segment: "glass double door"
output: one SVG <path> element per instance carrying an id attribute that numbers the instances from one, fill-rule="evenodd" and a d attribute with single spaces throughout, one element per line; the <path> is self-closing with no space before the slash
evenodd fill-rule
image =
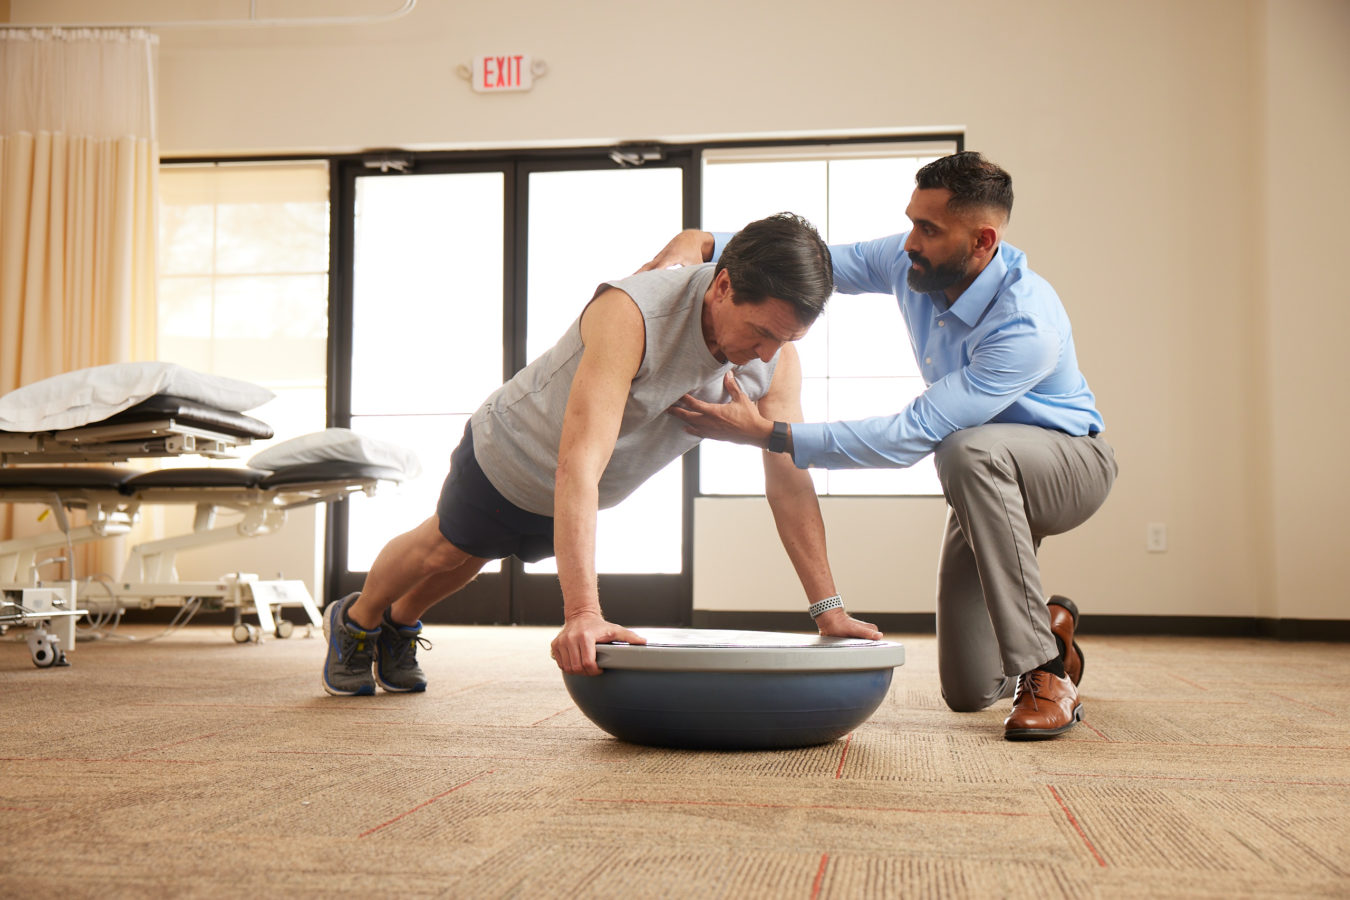
<path id="1" fill-rule="evenodd" d="M 455 446 L 469 417 L 495 388 L 555 342 L 578 316 L 600 283 L 628 276 L 681 228 L 687 217 L 686 160 L 623 169 L 600 156 L 585 160 L 507 160 L 472 164 L 417 161 L 404 173 L 352 164 L 339 174 L 337 202 L 345 204 L 333 314 L 332 420 L 359 432 L 415 450 L 424 469 L 418 478 L 336 506 L 329 537 L 330 595 L 357 589 L 384 543 L 432 515 Z M 609 618 L 629 624 L 683 624 L 690 609 L 683 462 L 678 459 L 619 506 L 601 513 L 596 541 L 602 603 Z M 477 580 L 427 616 L 429 621 L 540 624 L 562 622 L 562 602 L 552 558 L 529 566 L 510 559 L 489 564 Z"/>

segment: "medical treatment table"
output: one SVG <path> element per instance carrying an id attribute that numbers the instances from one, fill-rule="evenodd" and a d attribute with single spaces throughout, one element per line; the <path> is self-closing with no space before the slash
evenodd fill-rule
<path id="1" fill-rule="evenodd" d="M 200 610 L 233 610 L 235 641 L 260 640 L 265 633 L 287 638 L 295 626 L 278 613 L 284 607 L 303 608 L 310 632 L 322 625 L 318 607 L 302 580 L 264 580 L 239 571 L 210 581 L 179 580 L 174 563 L 179 552 L 280 531 L 290 510 L 314 504 L 338 502 L 356 493 L 373 494 L 382 482 L 400 482 L 419 473 L 416 457 L 403 448 L 342 429 L 329 429 L 278 443 L 251 458 L 247 466 L 204 466 L 143 469 L 114 464 L 133 460 L 195 456 L 226 458 L 253 441 L 272 438 L 272 429 L 259 419 L 194 398 L 158 392 L 103 418 L 66 427 L 20 432 L 5 417 L 5 398 L 0 398 L 0 503 L 40 504 L 56 526 L 52 531 L 0 541 L 0 632 L 18 624 L 33 629 L 27 640 L 34 664 L 40 667 L 68 664 L 64 653 L 74 646 L 76 620 L 84 616 L 119 617 L 128 608 L 180 607 L 191 615 Z M 146 506 L 185 505 L 196 507 L 191 532 L 132 545 L 119 578 L 78 578 L 74 570 L 73 546 L 129 534 Z M 44 566 L 67 561 L 70 579 L 51 583 L 39 577 Z M 73 525 L 69 512 L 81 510 L 85 524 Z M 234 513 L 229 524 L 216 524 L 220 512 Z M 258 625 L 244 622 L 244 615 L 255 615 Z M 95 403 L 84 419 L 103 410 Z M 193 390 L 210 401 L 214 393 Z"/>

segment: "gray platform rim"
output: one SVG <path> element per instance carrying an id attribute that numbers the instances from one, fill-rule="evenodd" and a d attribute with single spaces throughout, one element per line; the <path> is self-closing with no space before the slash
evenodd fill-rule
<path id="1" fill-rule="evenodd" d="M 865 671 L 893 668 L 904 664 L 904 646 L 894 641 L 875 641 L 773 632 L 729 631 L 689 629 L 635 628 L 636 632 L 648 639 L 648 645 L 597 644 L 597 663 L 603 669 L 683 672 L 742 672 L 788 673 L 845 671 Z"/>

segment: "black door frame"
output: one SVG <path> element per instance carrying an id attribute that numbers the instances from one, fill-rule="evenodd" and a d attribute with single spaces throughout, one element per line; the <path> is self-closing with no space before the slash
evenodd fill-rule
<path id="1" fill-rule="evenodd" d="M 333 215 L 329 313 L 329 423 L 336 428 L 351 426 L 351 373 L 355 199 L 357 178 L 491 171 L 504 173 L 503 258 L 503 380 L 509 379 L 528 362 L 526 349 L 529 176 L 534 172 L 608 168 L 627 165 L 635 158 L 648 167 L 673 167 L 682 169 L 682 227 L 692 227 L 698 220 L 701 183 L 697 152 L 691 148 L 649 149 L 589 148 L 572 150 L 511 153 L 433 154 L 389 153 L 338 160 L 332 168 L 330 205 Z M 681 571 L 676 574 L 599 574 L 599 586 L 608 617 L 634 625 L 688 626 L 692 617 L 692 499 L 696 491 L 697 453 L 687 454 L 683 466 Z M 454 602 L 436 606 L 425 616 L 428 622 L 462 624 L 561 624 L 564 609 L 556 576 L 527 574 L 519 559 L 504 560 L 501 573 L 484 573 L 456 594 Z M 347 504 L 335 504 L 327 520 L 325 561 L 329 601 L 361 589 L 366 573 L 348 571 L 344 536 L 349 521 Z"/>

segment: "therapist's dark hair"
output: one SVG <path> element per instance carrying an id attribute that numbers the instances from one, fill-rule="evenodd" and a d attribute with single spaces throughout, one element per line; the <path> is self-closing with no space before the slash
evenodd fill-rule
<path id="1" fill-rule="evenodd" d="M 759 304 L 771 297 L 786 301 L 792 306 L 800 323 L 809 327 L 820 314 L 834 290 L 832 265 L 828 247 L 808 220 L 789 212 L 783 212 L 748 224 L 730 239 L 720 255 L 715 271 L 727 270 L 733 291 L 733 303 Z"/>
<path id="2" fill-rule="evenodd" d="M 1010 217 L 1014 198 L 1011 175 L 976 151 L 966 151 L 940 158 L 922 167 L 915 176 L 918 189 L 948 189 L 951 193 L 947 209 L 959 213 L 981 207 L 991 207 L 1001 211 L 1005 217 Z"/>

